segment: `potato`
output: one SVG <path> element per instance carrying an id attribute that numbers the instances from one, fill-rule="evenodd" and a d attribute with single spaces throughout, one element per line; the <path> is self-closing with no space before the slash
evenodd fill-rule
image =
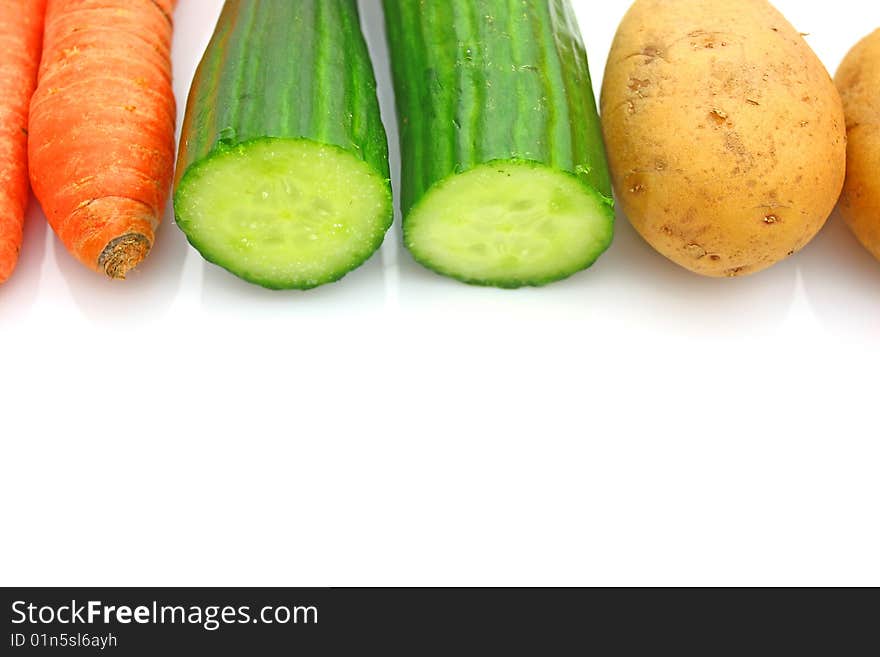
<path id="1" fill-rule="evenodd" d="M 683 267 L 705 276 L 732 277 L 758 272 L 799 251 L 817 234 L 836 205 L 845 178 L 846 138 L 842 103 L 829 74 L 798 32 L 765 0 L 637 0 L 622 22 L 610 53 L 602 94 L 603 127 L 618 201 L 635 228 L 656 250 Z"/>
<path id="2" fill-rule="evenodd" d="M 836 76 L 836 82 L 842 98 L 845 111 L 848 140 L 847 176 L 840 204 L 841 213 L 859 240 L 876 258 L 880 259 L 880 180 L 877 175 L 880 170 L 880 92 L 880 29 L 855 46 L 845 59 Z"/>

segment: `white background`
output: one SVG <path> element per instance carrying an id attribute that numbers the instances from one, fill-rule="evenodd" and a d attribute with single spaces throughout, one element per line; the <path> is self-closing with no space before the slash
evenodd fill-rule
<path id="1" fill-rule="evenodd" d="M 399 222 L 378 257 L 339 284 L 308 293 L 271 293 L 248 285 L 201 261 L 168 216 L 150 261 L 126 283 L 107 282 L 73 262 L 32 207 L 20 269 L 0 293 L 0 508 L 0 583 L 8 585 L 387 585 L 880 584 L 878 373 L 880 369 L 880 270 L 836 218 L 800 256 L 750 279 L 707 281 L 677 268 L 649 249 L 621 218 L 615 245 L 593 270 L 546 289 L 511 292 L 466 287 L 420 269 L 400 247 Z M 880 5 L 858 0 L 777 2 L 833 72 L 850 46 L 880 23 Z M 176 19 L 175 72 L 181 115 L 191 76 L 213 28 L 221 0 L 181 0 Z M 598 90 L 612 36 L 629 2 L 582 0 L 577 7 Z M 362 3 L 394 151 L 397 143 L 378 1 Z"/>

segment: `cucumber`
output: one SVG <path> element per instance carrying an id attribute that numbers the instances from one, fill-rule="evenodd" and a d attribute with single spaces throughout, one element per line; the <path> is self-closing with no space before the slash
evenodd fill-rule
<path id="1" fill-rule="evenodd" d="M 356 0 L 227 0 L 190 92 L 181 141 L 174 198 L 175 220 L 195 248 L 208 260 L 250 282 L 272 289 L 308 289 L 338 280 L 365 262 L 380 246 L 392 221 L 392 203 L 386 134 L 381 121 L 374 74 L 360 26 Z"/>
<path id="2" fill-rule="evenodd" d="M 404 242 L 417 261 L 434 270 L 467 283 L 508 288 L 543 285 L 569 276 L 592 265 L 611 243 L 615 226 L 611 184 L 585 50 L 568 0 L 457 0 L 450 2 L 411 0 L 383 0 L 401 135 L 402 163 L 401 203 L 404 214 Z"/>

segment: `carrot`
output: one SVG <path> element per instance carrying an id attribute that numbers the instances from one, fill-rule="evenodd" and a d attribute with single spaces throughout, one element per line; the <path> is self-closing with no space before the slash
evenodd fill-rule
<path id="1" fill-rule="evenodd" d="M 31 185 L 53 228 L 68 250 L 89 268 L 121 280 L 149 254 L 168 198 L 173 174 L 175 110 L 171 73 L 172 14 L 176 0 L 48 0 L 38 87 L 31 103 L 29 152 Z"/>
<path id="2" fill-rule="evenodd" d="M 35 88 L 40 57 L 46 0 L 0 0 L 0 284 L 8 279 L 15 268 L 22 242 L 24 218 L 29 195 L 27 165 L 27 132 L 29 103 Z"/>

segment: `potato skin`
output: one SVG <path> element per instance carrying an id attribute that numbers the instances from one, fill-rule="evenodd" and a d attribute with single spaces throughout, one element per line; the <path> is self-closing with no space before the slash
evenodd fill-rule
<path id="1" fill-rule="evenodd" d="M 766 0 L 637 0 L 622 22 L 609 55 L 601 102 L 604 133 L 619 204 L 635 228 L 656 250 L 683 267 L 705 276 L 732 277 L 756 273 L 799 251 L 818 233 L 837 203 L 845 178 L 846 138 L 842 103 L 830 75 L 799 33 Z"/>
<path id="2" fill-rule="evenodd" d="M 880 30 L 877 30 L 854 47 L 847 56 L 838 71 L 835 80 L 841 95 L 845 111 L 848 142 L 847 177 L 840 203 L 840 212 L 858 239 L 876 258 L 880 259 L 880 169 Z"/>

